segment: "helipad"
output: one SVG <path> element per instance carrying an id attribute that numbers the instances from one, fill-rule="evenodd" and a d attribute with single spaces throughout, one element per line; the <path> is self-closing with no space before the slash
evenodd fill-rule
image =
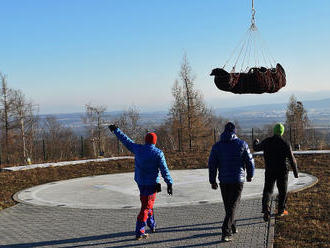
<path id="1" fill-rule="evenodd" d="M 135 182 L 133 173 L 122 173 L 80 178 L 50 183 L 26 189 L 15 194 L 14 199 L 20 202 L 37 205 L 87 209 L 109 209 L 140 208 L 139 196 L 139 192 Z M 172 170 L 171 175 L 174 181 L 173 190 L 173 196 L 166 195 L 166 185 L 162 180 L 162 192 L 157 195 L 155 207 L 163 207 L 210 203 L 221 201 L 221 195 L 219 190 L 212 190 L 208 181 L 208 169 L 197 169 L 193 170 Z M 256 169 L 254 178 L 251 183 L 245 182 L 243 190 L 242 199 L 262 197 L 262 193 L 264 180 L 264 169 Z M 288 191 L 297 191 L 312 185 L 317 182 L 317 178 L 308 174 L 300 173 L 298 179 L 294 178 L 292 172 L 289 173 L 289 180 Z M 276 186 L 274 192 L 277 193 Z"/>

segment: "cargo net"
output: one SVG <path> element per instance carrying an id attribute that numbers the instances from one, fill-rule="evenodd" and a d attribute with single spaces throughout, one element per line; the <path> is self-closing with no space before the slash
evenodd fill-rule
<path id="1" fill-rule="evenodd" d="M 252 17 L 251 24 L 249 28 L 222 68 L 217 68 L 213 69 L 210 75 L 214 77 L 214 82 L 219 90 L 231 92 L 237 94 L 251 94 L 274 93 L 278 91 L 286 85 L 286 76 L 285 71 L 281 65 L 274 60 L 267 48 L 266 44 L 261 37 L 255 23 L 255 11 L 252 0 Z M 232 69 L 226 70 L 227 66 Z"/>

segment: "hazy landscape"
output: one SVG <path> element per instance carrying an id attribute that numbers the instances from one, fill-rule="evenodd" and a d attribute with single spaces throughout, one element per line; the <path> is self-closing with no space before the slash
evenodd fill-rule
<path id="1" fill-rule="evenodd" d="M 230 120 L 238 120 L 242 129 L 249 129 L 253 127 L 257 127 L 261 128 L 265 125 L 280 121 L 281 122 L 285 122 L 285 116 L 287 105 L 287 103 L 282 103 L 278 104 L 274 104 L 254 105 L 241 107 L 227 108 L 215 108 L 214 110 L 215 114 Z M 305 109 L 307 110 L 308 116 L 311 121 L 313 126 L 317 128 L 330 128 L 330 98 L 303 102 Z M 81 117 L 85 114 L 83 113 L 68 113 L 64 114 L 53 114 L 60 122 L 66 126 L 74 129 L 76 133 L 83 134 L 84 130 L 84 124 Z M 152 126 L 156 126 L 162 123 L 167 118 L 168 112 L 166 111 L 158 111 L 154 112 L 140 112 L 140 122 L 145 125 Z M 122 111 L 113 111 L 111 112 L 106 112 L 106 118 L 109 122 L 119 117 L 122 113 Z M 48 115 L 40 115 L 41 119 L 45 118 Z"/>

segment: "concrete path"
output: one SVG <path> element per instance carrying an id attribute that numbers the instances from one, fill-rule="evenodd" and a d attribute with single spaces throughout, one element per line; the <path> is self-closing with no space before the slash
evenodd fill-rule
<path id="1" fill-rule="evenodd" d="M 17 193 L 13 198 L 17 201 L 36 205 L 91 209 L 119 209 L 138 208 L 140 207 L 138 187 L 134 181 L 134 173 L 123 173 L 119 174 L 115 174 L 87 177 L 50 183 L 27 189 Z M 211 203 L 218 202 L 222 200 L 215 191 L 211 190 L 208 180 L 208 169 L 196 169 L 194 170 L 172 170 L 171 175 L 174 181 L 174 197 L 166 195 L 166 184 L 162 181 L 163 191 L 158 195 L 155 207 L 164 207 Z M 245 183 L 242 195 L 242 199 L 260 198 L 263 189 L 264 177 L 264 169 L 256 169 L 254 179 L 251 183 Z M 304 173 L 300 173 L 299 179 L 294 178 L 291 171 L 289 174 L 289 191 L 294 191 L 312 184 L 316 180 L 314 177 Z"/>
<path id="2" fill-rule="evenodd" d="M 157 233 L 152 234 L 148 240 L 135 241 L 134 236 L 135 223 L 138 209 L 103 209 L 99 210 L 91 209 L 74 209 L 58 207 L 49 207 L 20 204 L 0 212 L 0 248 L 38 247 L 57 248 L 80 247 L 93 248 L 114 247 L 118 248 L 131 247 L 151 247 L 156 248 L 173 247 L 240 247 L 244 248 L 251 247 L 255 248 L 268 246 L 268 224 L 263 221 L 260 211 L 261 199 L 242 200 L 237 216 L 238 233 L 234 237 L 234 241 L 229 244 L 221 243 L 221 227 L 224 216 L 222 203 L 160 208 L 155 208 L 155 215 L 158 226 Z M 219 191 L 217 191 L 217 197 L 221 197 Z"/>
<path id="3" fill-rule="evenodd" d="M 93 247 L 97 248 L 102 247 L 242 247 L 270 247 L 272 244 L 274 228 L 274 222 L 265 223 L 262 219 L 260 193 L 262 188 L 263 170 L 256 170 L 256 179 L 251 183 L 245 183 L 243 197 L 236 217 L 239 233 L 234 235 L 234 241 L 230 243 L 221 243 L 221 226 L 225 214 L 219 190 L 215 191 L 211 190 L 207 180 L 207 170 L 201 170 L 171 171 L 173 177 L 175 181 L 173 197 L 166 196 L 166 186 L 158 196 L 155 207 L 155 214 L 158 225 L 157 233 L 151 235 L 150 239 L 139 241 L 134 241 L 134 231 L 138 205 L 137 189 L 132 182 L 132 173 L 118 174 L 85 178 L 63 181 L 31 188 L 18 193 L 16 197 L 22 202 L 13 207 L 0 211 L 0 247 Z M 289 177 L 290 185 L 290 190 L 297 190 L 315 183 L 316 177 L 301 173 L 298 180 Z M 121 194 L 124 198 L 117 199 Z"/>

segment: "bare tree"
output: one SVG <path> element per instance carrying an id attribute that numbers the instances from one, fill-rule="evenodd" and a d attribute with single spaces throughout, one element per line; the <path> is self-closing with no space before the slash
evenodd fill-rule
<path id="1" fill-rule="evenodd" d="M 2 126 L 4 131 L 4 147 L 3 152 L 5 156 L 5 162 L 9 164 L 9 133 L 12 128 L 12 125 L 11 127 L 13 117 L 12 114 L 13 93 L 12 89 L 8 88 L 7 83 L 7 77 L 1 73 L 0 72 L 1 87 L 2 85 L 0 96 L 0 109 Z"/>
<path id="2" fill-rule="evenodd" d="M 145 131 L 141 126 L 139 123 L 140 119 L 140 114 L 136 106 L 130 106 L 127 111 L 124 111 L 121 115 L 115 122 L 126 134 L 134 140 L 138 142 L 141 141 L 141 136 L 142 138 Z"/>
<path id="3" fill-rule="evenodd" d="M 105 122 L 104 115 L 106 108 L 106 107 L 102 105 L 97 105 L 87 104 L 85 105 L 86 111 L 86 115 L 83 119 L 84 123 L 89 124 L 88 129 L 91 140 L 93 145 L 94 155 L 94 156 L 103 155 L 104 153 Z"/>
<path id="4" fill-rule="evenodd" d="M 43 124 L 43 139 L 45 140 L 46 146 L 47 160 L 56 160 L 71 159 L 75 157 L 76 153 L 75 145 L 78 141 L 77 136 L 72 132 L 71 128 L 63 126 L 54 116 L 47 116 Z"/>
<path id="5" fill-rule="evenodd" d="M 306 131 L 310 126 L 310 122 L 306 111 L 301 101 L 297 101 L 296 96 L 292 95 L 289 100 L 286 113 L 286 126 L 289 131 L 290 132 L 286 134 L 290 136 L 289 138 L 292 143 L 296 146 L 299 145 L 303 145 L 307 143 L 306 136 Z"/>
<path id="6" fill-rule="evenodd" d="M 189 149 L 191 150 L 193 146 L 197 146 L 199 141 L 209 139 L 206 137 L 212 137 L 212 127 L 213 114 L 211 110 L 206 107 L 201 93 L 194 88 L 194 84 L 195 78 L 192 74 L 192 70 L 185 54 L 183 60 L 179 74 L 180 82 L 176 80 L 172 89 L 172 93 L 174 100 L 169 112 L 169 118 L 172 128 L 172 134 L 175 138 L 177 132 L 179 147 L 184 147 L 182 143 L 187 141 Z"/>
<path id="7" fill-rule="evenodd" d="M 24 162 L 29 158 L 31 158 L 32 154 L 33 141 L 35 137 L 36 128 L 38 124 L 38 117 L 34 113 L 38 111 L 38 106 L 33 104 L 32 101 L 28 101 L 22 91 L 18 90 L 13 90 L 13 104 L 12 109 L 16 123 L 18 129 L 21 142 L 19 145 L 21 148 Z"/>

